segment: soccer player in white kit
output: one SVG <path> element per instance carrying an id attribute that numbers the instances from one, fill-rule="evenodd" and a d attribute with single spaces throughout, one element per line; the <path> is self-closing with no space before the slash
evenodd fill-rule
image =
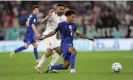
<path id="1" fill-rule="evenodd" d="M 58 23 L 65 21 L 66 21 L 66 16 L 64 14 L 65 10 L 65 6 L 62 4 L 57 4 L 55 11 L 54 10 L 50 10 L 48 15 L 40 22 L 42 23 L 47 22 L 46 29 L 43 34 L 44 35 L 46 35 L 50 32 L 54 30 L 55 30 L 58 25 Z M 55 34 L 54 36 L 52 36 L 44 40 L 43 41 L 45 46 L 43 47 L 46 47 L 46 54 L 43 55 L 40 61 L 36 67 L 36 71 L 40 73 L 40 69 L 43 64 L 47 59 L 48 57 L 52 55 L 53 51 L 54 50 L 55 50 L 55 54 L 53 56 L 52 60 L 49 65 L 53 65 L 52 66 L 57 62 L 60 57 L 60 56 L 62 53 L 60 49 L 58 44 L 57 43 L 57 39 Z"/>

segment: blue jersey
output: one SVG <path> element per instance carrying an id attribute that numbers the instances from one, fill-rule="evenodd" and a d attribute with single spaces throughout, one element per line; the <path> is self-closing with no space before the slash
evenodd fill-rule
<path id="1" fill-rule="evenodd" d="M 32 14 L 28 17 L 27 24 L 27 28 L 24 39 L 24 42 L 30 44 L 36 42 L 35 37 L 35 33 L 33 29 L 32 28 L 32 24 L 38 25 L 37 24 L 37 19 L 36 15 Z"/>
<path id="2" fill-rule="evenodd" d="M 61 37 L 61 43 L 60 48 L 63 53 L 63 58 L 66 60 L 70 60 L 70 57 L 71 55 L 68 50 L 70 47 L 73 47 L 73 42 L 74 32 L 76 32 L 77 31 L 76 24 L 72 23 L 73 24 L 70 24 L 66 22 L 63 22 L 59 23 L 57 28 L 55 29 L 56 33 L 58 31 L 60 31 Z"/>
<path id="3" fill-rule="evenodd" d="M 56 27 L 56 31 L 60 31 L 61 37 L 61 43 L 64 43 L 73 44 L 73 40 L 74 32 L 76 32 L 76 28 L 77 30 L 76 25 L 75 23 L 70 24 L 66 22 L 61 22 L 60 24 L 59 22 L 57 29 Z"/>
<path id="4" fill-rule="evenodd" d="M 37 24 L 37 19 L 36 15 L 32 14 L 28 17 L 27 23 L 28 23 L 26 32 L 25 36 L 35 37 L 34 36 L 34 30 L 32 28 L 32 24 L 38 25 Z"/>

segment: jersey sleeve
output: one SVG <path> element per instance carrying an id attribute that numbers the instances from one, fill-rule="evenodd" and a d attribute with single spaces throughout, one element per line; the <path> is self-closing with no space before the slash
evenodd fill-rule
<path id="1" fill-rule="evenodd" d="M 76 24 L 75 26 L 75 33 L 79 33 L 79 29 L 78 31 Z"/>
<path id="2" fill-rule="evenodd" d="M 75 32 L 78 33 L 79 33 L 79 30 L 77 28 Z"/>
<path id="3" fill-rule="evenodd" d="M 61 24 L 60 22 L 55 30 L 57 33 L 61 28 Z"/>
<path id="4" fill-rule="evenodd" d="M 38 24 L 37 19 L 36 17 L 33 17 L 32 24 L 38 25 L 36 24 Z"/>

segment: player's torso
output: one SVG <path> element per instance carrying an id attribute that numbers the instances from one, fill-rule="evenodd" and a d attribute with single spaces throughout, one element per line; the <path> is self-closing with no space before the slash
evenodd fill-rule
<path id="1" fill-rule="evenodd" d="M 62 24 L 62 27 L 60 31 L 62 40 L 62 42 L 68 43 L 72 43 L 73 41 L 74 34 L 76 27 L 74 24 L 69 24 L 65 22 L 63 26 Z"/>
<path id="2" fill-rule="evenodd" d="M 34 32 L 32 28 L 32 26 L 33 22 L 37 22 L 37 19 L 35 15 L 33 14 L 32 14 L 28 17 L 27 21 L 27 25 L 26 28 L 27 26 L 26 34 L 24 35 L 29 36 L 34 36 Z"/>
<path id="3" fill-rule="evenodd" d="M 66 16 L 65 15 L 59 16 L 54 12 L 53 12 L 51 17 L 50 18 L 47 23 L 46 29 L 47 31 L 51 31 L 55 30 L 60 22 L 66 21 Z"/>

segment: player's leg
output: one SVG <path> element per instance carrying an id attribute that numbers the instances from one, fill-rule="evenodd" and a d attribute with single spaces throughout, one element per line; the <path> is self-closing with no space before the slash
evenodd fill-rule
<path id="1" fill-rule="evenodd" d="M 53 50 L 49 48 L 47 49 L 46 50 L 46 54 L 43 55 L 40 61 L 37 66 L 38 67 L 40 68 L 46 61 L 48 57 L 52 55 L 53 51 Z"/>
<path id="2" fill-rule="evenodd" d="M 37 48 L 37 44 L 38 43 L 34 42 L 32 44 L 34 48 L 34 54 L 36 61 L 37 64 L 39 61 L 38 52 Z"/>
<path id="3" fill-rule="evenodd" d="M 45 49 L 46 47 L 46 52 L 42 57 L 40 60 L 40 61 L 36 67 L 37 68 L 35 68 L 37 72 L 40 72 L 40 69 L 42 65 L 46 62 L 48 57 L 52 55 L 53 51 L 53 49 L 51 47 L 51 38 L 46 38 L 48 39 L 43 40 L 44 44 Z"/>
<path id="4" fill-rule="evenodd" d="M 42 65 L 46 62 L 47 58 L 52 55 L 53 51 L 52 49 L 48 48 L 46 50 L 46 54 L 43 55 L 38 64 L 36 67 L 36 71 L 40 73 L 40 69 Z"/>
<path id="5" fill-rule="evenodd" d="M 76 52 L 75 48 L 71 47 L 68 49 L 68 50 L 71 55 L 70 57 L 70 61 L 71 71 L 69 72 L 73 73 L 76 73 L 75 68 L 75 64 Z"/>
<path id="6" fill-rule="evenodd" d="M 46 73 L 50 72 L 48 71 L 57 70 L 65 70 L 69 68 L 70 62 L 69 60 L 64 60 L 64 63 L 62 64 L 57 65 L 53 66 L 48 66 L 47 70 L 44 72 Z"/>
<path id="7" fill-rule="evenodd" d="M 51 61 L 49 65 L 54 66 L 55 64 L 59 59 L 62 53 L 60 49 L 60 47 L 59 47 L 52 48 L 55 50 L 55 52 Z"/>
<path id="8" fill-rule="evenodd" d="M 70 57 L 71 55 L 68 51 L 69 47 L 72 47 L 66 44 L 62 44 L 61 46 L 61 50 L 63 53 L 64 64 L 61 64 L 53 66 L 49 66 L 47 70 L 45 71 L 46 73 L 54 69 L 57 70 L 63 70 L 68 68 L 70 63 Z"/>
<path id="9" fill-rule="evenodd" d="M 46 52 L 42 57 L 38 65 L 36 66 L 40 68 L 44 63 L 45 61 L 46 63 L 47 58 L 52 55 L 53 51 L 53 49 L 51 47 L 51 41 L 52 41 L 51 37 L 49 38 L 48 38 L 44 40 L 43 39 L 44 45 L 45 49 L 46 47 Z M 48 32 L 45 31 L 43 34 L 43 35 L 47 35 Z"/>
<path id="10" fill-rule="evenodd" d="M 22 46 L 13 51 L 10 52 L 10 57 L 12 58 L 15 53 L 20 52 L 28 48 L 29 46 L 29 44 L 25 42 L 24 45 L 25 46 Z"/>
<path id="11" fill-rule="evenodd" d="M 55 69 L 56 70 L 64 70 L 69 68 L 70 62 L 69 60 L 64 60 L 64 63 L 62 64 L 57 65 L 53 66 L 51 66 L 51 70 Z"/>

